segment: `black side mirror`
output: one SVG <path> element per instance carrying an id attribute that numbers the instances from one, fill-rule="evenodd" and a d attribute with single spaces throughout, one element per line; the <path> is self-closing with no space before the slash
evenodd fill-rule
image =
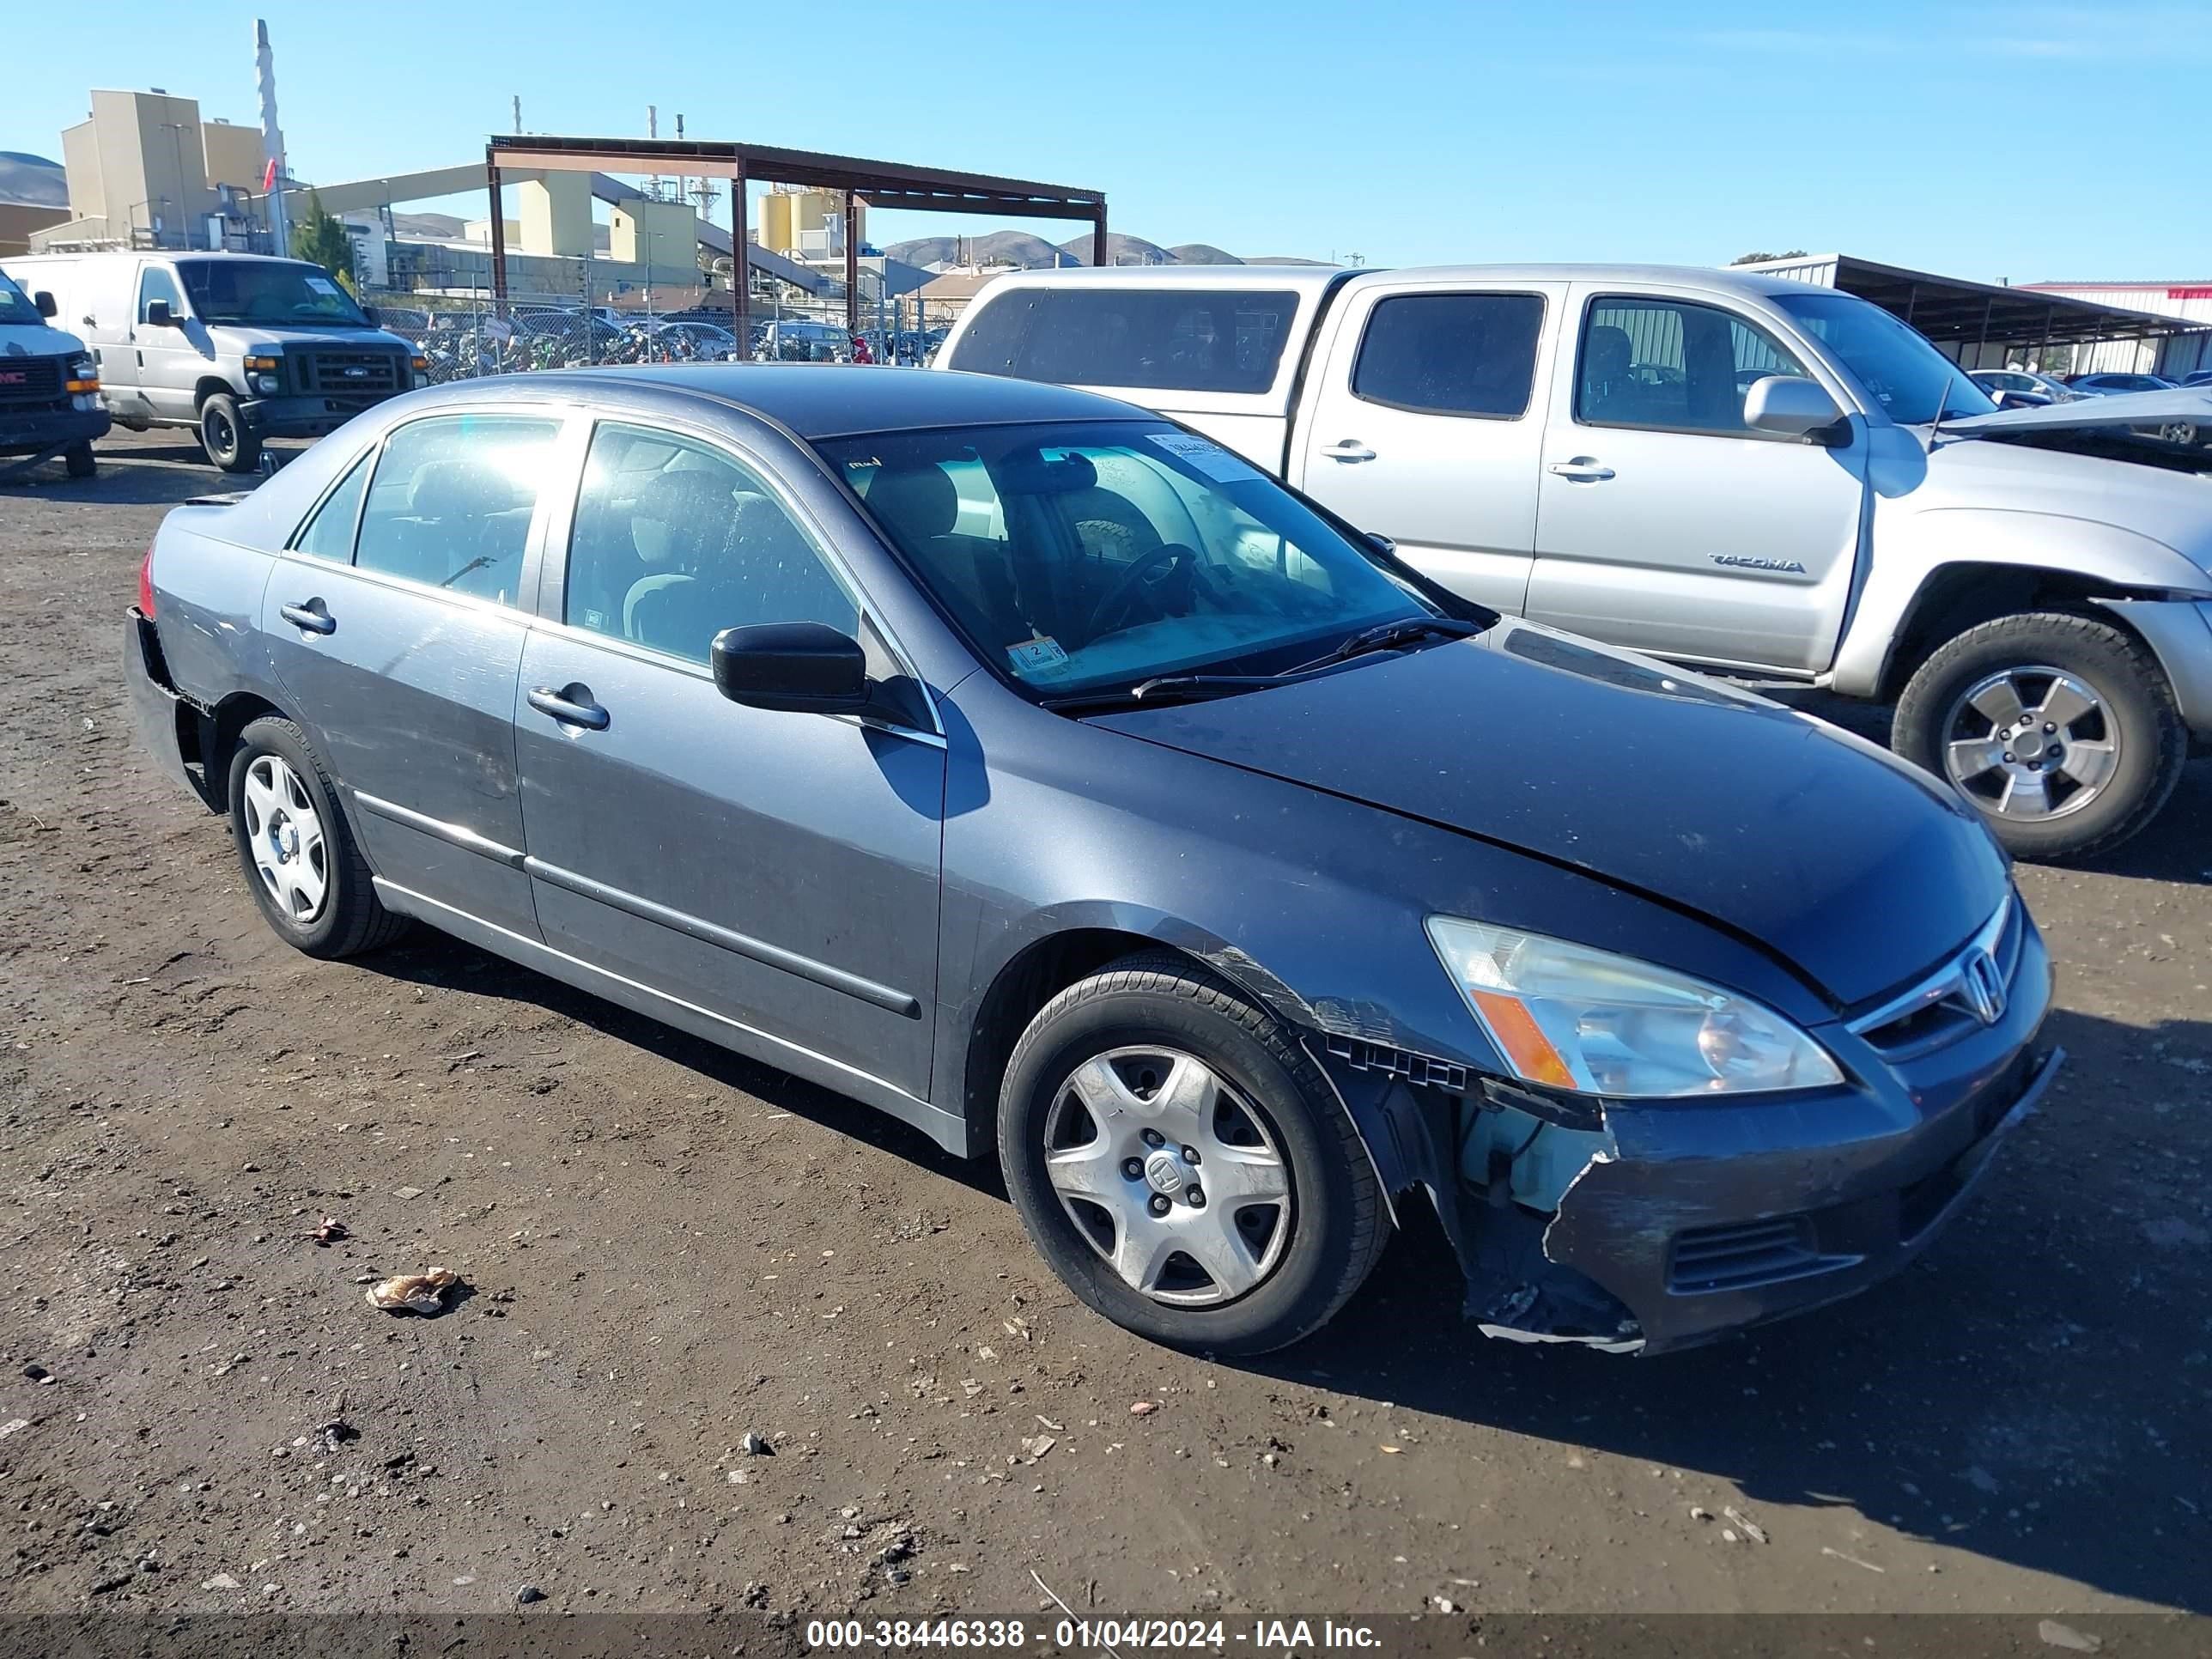
<path id="1" fill-rule="evenodd" d="M 41 318 L 52 319 L 58 314 L 58 306 L 54 297 L 50 291 L 40 290 L 33 295 L 33 303 Z"/>
<path id="2" fill-rule="evenodd" d="M 726 697 L 746 706 L 788 712 L 858 712 L 870 698 L 865 652 L 858 641 L 824 623 L 809 622 L 750 625 L 725 629 L 714 638 L 711 649 L 712 669 L 717 687 Z"/>
<path id="3" fill-rule="evenodd" d="M 365 319 L 373 325 L 380 325 L 382 319 L 379 308 L 374 306 L 362 306 L 360 308 Z"/>
<path id="4" fill-rule="evenodd" d="M 169 305 L 166 300 L 155 299 L 149 301 L 146 307 L 145 322 L 149 325 L 158 327 L 168 327 L 177 325 Z"/>

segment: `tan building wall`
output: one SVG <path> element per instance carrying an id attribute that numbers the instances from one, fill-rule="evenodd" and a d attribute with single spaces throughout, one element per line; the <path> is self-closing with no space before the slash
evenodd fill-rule
<path id="1" fill-rule="evenodd" d="M 550 173 L 541 180 L 525 181 L 519 189 L 521 214 L 520 252 L 535 255 L 559 255 L 582 258 L 593 252 L 591 178 L 580 173 Z"/>
<path id="2" fill-rule="evenodd" d="M 218 121 L 204 123 L 201 128 L 205 180 L 211 185 L 226 185 L 258 195 L 264 166 L 259 128 Z"/>
<path id="3" fill-rule="evenodd" d="M 32 251 L 29 239 L 33 232 L 68 221 L 70 215 L 65 209 L 25 204 L 0 202 L 0 256 L 27 253 Z"/>
<path id="4" fill-rule="evenodd" d="M 217 207 L 208 174 L 211 158 L 226 172 L 236 167 L 245 152 L 233 133 L 250 137 L 257 157 L 258 137 L 252 129 L 204 127 L 195 99 L 149 92 L 93 90 L 89 118 L 64 131 L 63 149 L 73 219 L 105 225 L 105 234 L 120 240 L 161 223 L 166 241 L 185 236 L 198 240 L 203 220 Z M 222 183 L 258 184 L 258 161 L 252 161 L 244 179 L 224 179 Z"/>
<path id="5" fill-rule="evenodd" d="M 651 265 L 658 270 L 697 270 L 697 224 L 696 210 L 688 204 L 635 200 L 616 205 L 611 218 L 610 254 L 616 262 Z"/>

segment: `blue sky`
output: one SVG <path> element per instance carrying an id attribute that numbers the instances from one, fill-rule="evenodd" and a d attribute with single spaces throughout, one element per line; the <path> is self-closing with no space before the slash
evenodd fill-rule
<path id="1" fill-rule="evenodd" d="M 512 94 L 532 131 L 641 135 L 648 102 L 690 133 L 961 167 L 1105 190 L 1114 226 L 1165 244 L 1206 240 L 1241 254 L 1364 255 L 1372 264 L 1551 258 L 1715 263 L 1753 248 L 1834 250 L 1986 280 L 2202 278 L 2212 275 L 2212 216 L 2204 191 L 2203 113 L 2212 82 L 2212 4 L 1922 4 L 1886 0 L 1820 8 L 1741 4 L 1521 6 L 1381 0 L 982 1 L 947 8 L 846 0 L 811 11 L 670 0 L 637 9 L 547 0 L 483 8 L 192 4 L 16 7 L 0 147 L 59 156 L 58 130 L 83 116 L 82 84 L 162 88 L 198 97 L 204 116 L 255 120 L 252 19 L 269 17 L 291 161 L 300 177 L 332 180 L 465 161 L 509 124 Z M 884 213 L 870 226 L 877 241 L 994 223 Z"/>

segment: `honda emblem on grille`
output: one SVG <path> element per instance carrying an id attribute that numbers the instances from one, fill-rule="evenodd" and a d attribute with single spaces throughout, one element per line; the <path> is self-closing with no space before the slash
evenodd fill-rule
<path id="1" fill-rule="evenodd" d="M 1978 949 L 1967 955 L 1961 965 L 1961 993 L 1971 1012 L 1985 1026 L 1994 1025 L 2003 1017 L 2008 1002 L 2004 977 L 1993 957 L 1987 951 Z"/>

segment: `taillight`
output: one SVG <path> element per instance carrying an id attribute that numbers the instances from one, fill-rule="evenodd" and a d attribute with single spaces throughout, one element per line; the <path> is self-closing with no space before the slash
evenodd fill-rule
<path id="1" fill-rule="evenodd" d="M 155 593 L 151 578 L 151 565 L 154 551 L 150 544 L 141 566 L 138 580 L 137 607 L 141 614 L 150 622 L 155 616 Z"/>

